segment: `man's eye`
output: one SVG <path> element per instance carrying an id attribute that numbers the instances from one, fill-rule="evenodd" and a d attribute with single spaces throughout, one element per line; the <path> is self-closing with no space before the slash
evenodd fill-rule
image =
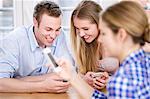
<path id="1" fill-rule="evenodd" d="M 49 29 L 45 30 L 48 31 L 52 31 Z"/>
<path id="2" fill-rule="evenodd" d="M 86 28 L 83 30 L 87 30 L 86 31 L 90 29 Z"/>
<path id="3" fill-rule="evenodd" d="M 61 30 L 59 29 L 55 31 L 57 31 L 57 32 Z"/>
<path id="4" fill-rule="evenodd" d="M 51 31 L 53 29 L 51 28 L 46 28 L 46 31 Z"/>
<path id="5" fill-rule="evenodd" d="M 51 31 L 51 29 L 46 29 L 46 31 Z"/>

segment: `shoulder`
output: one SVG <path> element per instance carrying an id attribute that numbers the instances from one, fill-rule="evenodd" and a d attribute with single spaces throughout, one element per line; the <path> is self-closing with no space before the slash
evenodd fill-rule
<path id="1" fill-rule="evenodd" d="M 4 39 L 19 39 L 21 37 L 25 36 L 27 31 L 26 32 L 26 27 L 22 26 L 23 27 L 19 27 L 10 32 Z"/>
<path id="2" fill-rule="evenodd" d="M 20 27 L 19 27 L 15 29 L 9 33 L 7 33 L 9 34 L 5 36 L 3 40 L 5 41 L 9 40 L 8 41 L 16 42 L 17 41 L 21 41 L 27 38 L 28 28 L 29 27 L 22 26 Z"/>

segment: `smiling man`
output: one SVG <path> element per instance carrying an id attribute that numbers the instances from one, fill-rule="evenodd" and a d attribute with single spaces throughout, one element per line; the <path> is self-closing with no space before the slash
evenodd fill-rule
<path id="1" fill-rule="evenodd" d="M 61 23 L 62 13 L 58 5 L 53 2 L 49 1 L 43 1 L 41 2 L 35 6 L 33 16 L 33 25 L 28 27 L 23 26 L 16 29 L 5 38 L 3 40 L 3 44 L 1 48 L 2 50 L 1 52 L 2 54 L 0 58 L 0 92 L 57 92 L 55 93 L 65 92 L 68 88 L 69 87 L 69 83 L 67 82 L 63 82 L 62 78 L 55 74 L 56 73 L 51 73 L 49 68 L 50 64 L 49 65 L 48 60 L 44 56 L 42 52 L 43 48 L 48 47 L 51 49 L 52 54 L 56 57 L 60 58 L 61 57 L 66 58 L 71 60 L 71 57 L 67 48 L 63 31 L 61 28 Z"/>

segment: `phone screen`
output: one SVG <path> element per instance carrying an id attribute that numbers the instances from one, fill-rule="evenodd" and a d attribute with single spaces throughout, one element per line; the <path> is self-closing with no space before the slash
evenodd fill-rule
<path id="1" fill-rule="evenodd" d="M 51 60 L 53 65 L 54 65 L 55 68 L 59 66 L 58 65 L 55 60 L 53 56 L 52 56 L 50 52 L 49 51 L 48 55 Z"/>

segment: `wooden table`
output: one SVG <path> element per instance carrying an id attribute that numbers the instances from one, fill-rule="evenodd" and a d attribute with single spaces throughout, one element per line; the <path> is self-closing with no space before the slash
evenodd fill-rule
<path id="1" fill-rule="evenodd" d="M 68 92 L 64 93 L 57 94 L 51 93 L 0 93 L 0 99 L 83 99 L 80 97 L 79 96 L 74 90 L 70 89 Z"/>
<path id="2" fill-rule="evenodd" d="M 48 93 L 0 93 L 0 99 L 71 99 L 67 93 L 56 94 Z"/>

